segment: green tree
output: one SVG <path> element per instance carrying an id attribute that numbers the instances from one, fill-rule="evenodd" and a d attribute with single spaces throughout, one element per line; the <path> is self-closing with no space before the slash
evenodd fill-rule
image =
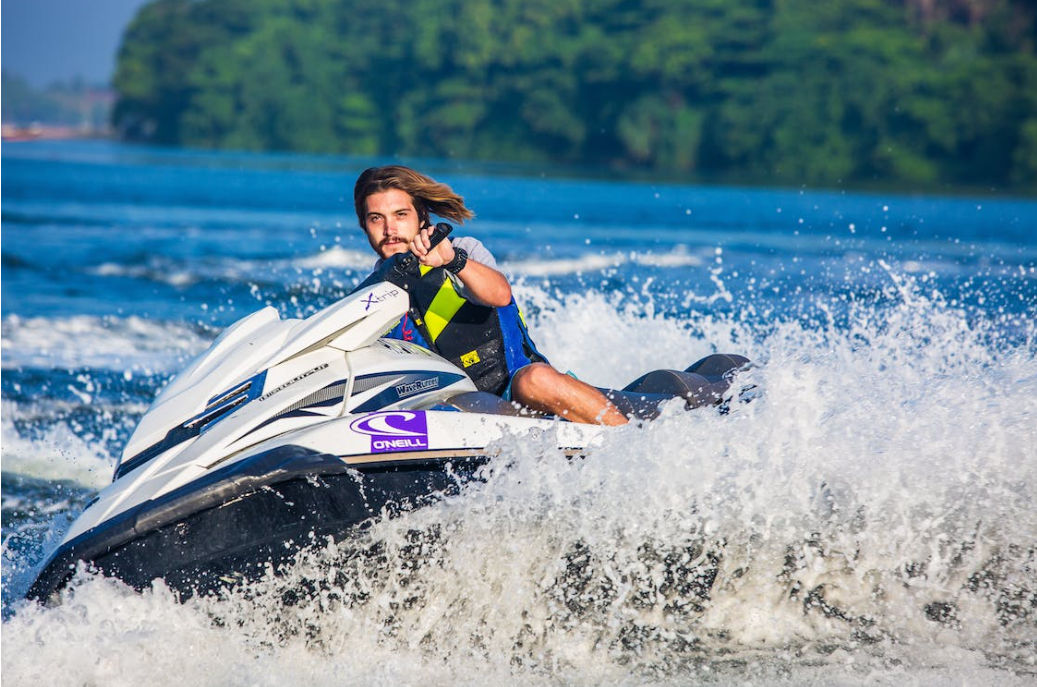
<path id="1" fill-rule="evenodd" d="M 430 0 L 156 0 L 142 9 L 124 36 L 116 79 L 119 98 L 112 120 L 127 138 L 196 146 L 374 154 L 423 155 L 586 164 L 673 174 L 710 173 L 792 183 L 833 184 L 875 180 L 912 183 L 1036 183 L 1037 27 L 1034 10 L 1025 0 L 847 0 L 830 4 L 800 0 Z"/>

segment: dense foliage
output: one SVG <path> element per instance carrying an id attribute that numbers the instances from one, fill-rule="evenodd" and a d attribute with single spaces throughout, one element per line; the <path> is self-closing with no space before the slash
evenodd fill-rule
<path id="1" fill-rule="evenodd" d="M 1027 0 L 584 0 L 156 0 L 142 9 L 124 36 L 115 83 L 119 96 L 112 121 L 126 138 L 192 146 L 362 154 L 432 155 L 482 159 L 566 163 L 675 174 L 697 173 L 797 183 L 863 182 L 1037 184 L 1037 13 Z"/>

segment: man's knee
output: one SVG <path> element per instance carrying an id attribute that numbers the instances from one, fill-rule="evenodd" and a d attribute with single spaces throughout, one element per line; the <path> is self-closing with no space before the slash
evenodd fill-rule
<path id="1" fill-rule="evenodd" d="M 513 384 L 513 395 L 522 398 L 539 398 L 557 388 L 557 382 L 560 374 L 549 365 L 544 363 L 534 363 L 525 367 L 517 374 Z"/>

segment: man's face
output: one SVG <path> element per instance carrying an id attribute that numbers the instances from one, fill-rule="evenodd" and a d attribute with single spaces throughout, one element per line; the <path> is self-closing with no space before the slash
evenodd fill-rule
<path id="1" fill-rule="evenodd" d="M 395 254 L 407 252 L 409 244 L 416 236 L 420 228 L 420 219 L 409 194 L 399 189 L 391 189 L 369 195 L 366 200 L 366 209 L 364 230 L 372 247 L 383 259 Z"/>

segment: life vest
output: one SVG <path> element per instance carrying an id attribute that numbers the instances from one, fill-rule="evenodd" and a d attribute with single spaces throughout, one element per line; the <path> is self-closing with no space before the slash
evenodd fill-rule
<path id="1" fill-rule="evenodd" d="M 385 336 L 415 342 L 433 351 L 464 370 L 480 390 L 502 395 L 515 371 L 533 362 L 547 362 L 533 344 L 514 299 L 504 307 L 491 307 L 471 302 L 458 293 L 446 270 L 421 265 L 419 278 L 413 280 L 409 289 L 411 307 L 408 314 Z"/>

